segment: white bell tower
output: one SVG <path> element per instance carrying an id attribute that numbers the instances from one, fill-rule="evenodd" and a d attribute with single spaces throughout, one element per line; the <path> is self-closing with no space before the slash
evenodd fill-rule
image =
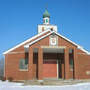
<path id="1" fill-rule="evenodd" d="M 49 29 L 49 30 L 53 30 L 57 32 L 57 26 L 55 25 L 51 25 L 50 22 L 50 15 L 46 9 L 43 15 L 43 24 L 39 25 L 38 26 L 38 34 Z"/>

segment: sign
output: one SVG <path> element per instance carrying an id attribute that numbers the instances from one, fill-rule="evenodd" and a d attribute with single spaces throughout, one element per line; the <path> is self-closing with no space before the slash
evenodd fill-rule
<path id="1" fill-rule="evenodd" d="M 56 46 L 57 44 L 57 36 L 55 35 L 51 35 L 49 41 L 51 46 Z"/>

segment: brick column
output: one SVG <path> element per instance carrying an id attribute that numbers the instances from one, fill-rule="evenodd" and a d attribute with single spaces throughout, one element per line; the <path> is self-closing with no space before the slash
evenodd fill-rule
<path id="1" fill-rule="evenodd" d="M 29 61 L 28 66 L 29 64 L 28 69 L 29 71 L 28 76 L 31 81 L 33 78 L 33 48 L 31 47 L 29 47 Z"/>
<path id="2" fill-rule="evenodd" d="M 78 61 L 77 56 L 77 49 L 75 48 L 73 49 L 73 53 L 74 65 L 74 79 L 78 79 L 78 70 L 77 72 L 78 68 L 78 63 L 77 59 Z"/>
<path id="3" fill-rule="evenodd" d="M 43 79 L 43 51 L 41 47 L 39 47 L 38 50 L 38 79 L 41 80 Z"/>
<path id="4" fill-rule="evenodd" d="M 70 49 L 66 48 L 64 53 L 64 57 L 65 69 L 65 79 L 69 79 L 69 50 Z"/>

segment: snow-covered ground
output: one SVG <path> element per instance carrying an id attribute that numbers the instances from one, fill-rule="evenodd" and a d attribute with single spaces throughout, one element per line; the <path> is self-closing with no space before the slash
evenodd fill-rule
<path id="1" fill-rule="evenodd" d="M 23 84 L 21 83 L 17 83 L 5 81 L 5 82 L 0 81 L 0 90 L 90 90 L 90 83 L 83 83 L 74 85 L 70 85 L 58 86 L 23 86 Z"/>

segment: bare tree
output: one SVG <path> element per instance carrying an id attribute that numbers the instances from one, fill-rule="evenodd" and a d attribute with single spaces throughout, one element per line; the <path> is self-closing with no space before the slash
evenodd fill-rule
<path id="1" fill-rule="evenodd" d="M 4 58 L 2 56 L 0 59 L 0 76 L 1 78 L 4 74 Z"/>

